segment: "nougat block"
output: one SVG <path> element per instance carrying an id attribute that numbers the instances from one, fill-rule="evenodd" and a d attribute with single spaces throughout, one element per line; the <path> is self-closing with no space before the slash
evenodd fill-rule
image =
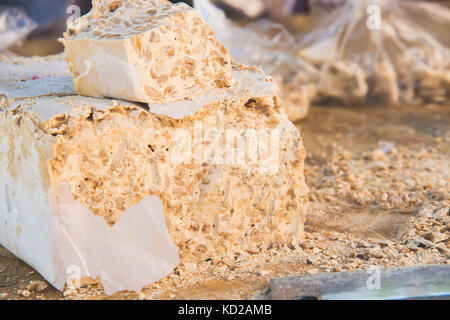
<path id="1" fill-rule="evenodd" d="M 259 69 L 234 65 L 232 71 L 235 82 L 229 87 L 211 89 L 195 98 L 156 104 L 144 105 L 118 100 L 91 98 L 73 95 L 26 97 L 11 100 L 3 99 L 0 116 L 0 244 L 28 263 L 60 290 L 70 275 L 99 277 L 108 293 L 125 289 L 136 290 L 170 273 L 179 261 L 197 261 L 210 259 L 232 263 L 235 255 L 241 253 L 256 253 L 275 246 L 286 245 L 296 248 L 303 236 L 303 227 L 308 201 L 303 166 L 306 155 L 299 130 L 288 120 L 280 104 L 276 84 Z"/>
<path id="2" fill-rule="evenodd" d="M 217 41 L 215 35 L 194 9 L 183 3 L 173 4 L 164 0 L 151 0 L 147 1 L 131 0 L 116 1 L 106 0 L 93 1 L 93 8 L 89 13 L 74 21 L 69 27 L 62 40 L 64 44 L 68 64 L 73 75 L 75 88 L 80 95 L 99 97 L 110 97 L 146 103 L 152 103 L 173 101 L 196 96 L 212 88 L 229 86 L 232 82 L 231 64 L 232 60 L 226 48 Z"/>

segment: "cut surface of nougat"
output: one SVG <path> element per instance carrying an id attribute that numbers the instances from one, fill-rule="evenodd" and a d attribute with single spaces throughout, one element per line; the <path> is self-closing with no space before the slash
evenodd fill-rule
<path id="1" fill-rule="evenodd" d="M 197 12 L 186 4 L 180 3 L 174 5 L 164 0 L 126 0 L 120 1 L 98 0 L 93 2 L 93 8 L 89 13 L 75 20 L 66 33 L 63 40 L 68 64 L 73 75 L 75 88 L 79 94 L 96 97 L 110 97 L 146 103 L 152 103 L 172 101 L 193 97 L 213 88 L 229 86 L 232 82 L 231 63 L 232 59 L 226 48 L 217 41 L 213 32 L 203 21 Z"/>

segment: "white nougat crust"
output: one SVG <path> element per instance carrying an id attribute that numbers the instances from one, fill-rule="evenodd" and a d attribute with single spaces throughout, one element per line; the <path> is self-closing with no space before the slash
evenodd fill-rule
<path id="1" fill-rule="evenodd" d="M 83 204 L 75 200 L 69 190 L 67 183 L 55 183 L 51 176 L 49 162 L 54 156 L 55 137 L 44 132 L 40 127 L 40 119 L 35 112 L 18 110 L 10 111 L 0 109 L 0 244 L 34 268 L 48 281 L 59 290 L 63 289 L 67 280 L 87 277 L 95 279 L 99 276 L 107 295 L 124 289 L 138 291 L 147 284 L 158 280 L 170 273 L 179 262 L 178 251 L 168 233 L 165 224 L 162 202 L 157 196 L 149 195 L 124 212 L 121 220 L 112 228 L 107 226 L 103 219 L 95 215 Z"/>

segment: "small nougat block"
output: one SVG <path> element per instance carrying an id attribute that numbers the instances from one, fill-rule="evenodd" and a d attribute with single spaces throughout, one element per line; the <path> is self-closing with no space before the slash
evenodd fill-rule
<path id="1" fill-rule="evenodd" d="M 93 8 L 89 13 L 75 20 L 69 27 L 62 40 L 64 44 L 68 65 L 74 77 L 75 90 L 81 95 L 97 97 L 110 97 L 145 103 L 152 103 L 173 101 L 195 96 L 215 87 L 227 87 L 232 83 L 231 58 L 226 48 L 217 41 L 213 32 L 204 22 L 196 11 L 184 3 L 174 4 L 164 0 L 126 0 L 120 1 L 98 0 L 93 2 Z"/>

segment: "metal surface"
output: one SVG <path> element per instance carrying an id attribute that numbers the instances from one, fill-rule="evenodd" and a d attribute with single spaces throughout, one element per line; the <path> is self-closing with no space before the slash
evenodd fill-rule
<path id="1" fill-rule="evenodd" d="M 351 299 L 440 299 L 450 299 L 450 265 L 418 266 L 402 268 L 375 268 L 350 272 L 328 273 L 314 275 L 286 277 L 270 280 L 266 298 L 275 300 L 310 299 L 338 300 Z"/>

